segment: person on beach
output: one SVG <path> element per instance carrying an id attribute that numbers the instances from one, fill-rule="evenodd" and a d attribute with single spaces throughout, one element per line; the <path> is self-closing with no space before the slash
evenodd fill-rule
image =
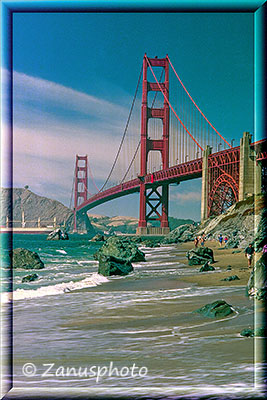
<path id="1" fill-rule="evenodd" d="M 204 233 L 201 238 L 201 246 L 204 246 L 205 244 L 205 242 L 206 238 Z"/>
<path id="2" fill-rule="evenodd" d="M 195 248 L 199 247 L 198 246 L 198 237 L 195 237 L 194 242 Z"/>
<path id="3" fill-rule="evenodd" d="M 225 246 L 228 240 L 228 237 L 226 236 L 224 239 L 224 240 Z"/>
<path id="4" fill-rule="evenodd" d="M 251 243 L 250 243 L 248 247 L 245 250 L 245 257 L 247 257 L 248 261 L 248 267 L 251 268 L 252 258 L 255 253 L 255 252 L 254 248 Z"/>
<path id="5" fill-rule="evenodd" d="M 222 246 L 223 238 L 222 234 L 220 234 L 218 239 L 219 241 L 220 246 Z"/>
<path id="6" fill-rule="evenodd" d="M 262 252 L 263 254 L 267 252 L 267 245 L 266 243 L 263 247 Z"/>

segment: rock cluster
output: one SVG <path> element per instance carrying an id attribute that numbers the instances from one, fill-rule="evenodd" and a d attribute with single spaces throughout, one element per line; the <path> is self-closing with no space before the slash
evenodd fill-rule
<path id="1" fill-rule="evenodd" d="M 198 247 L 200 248 L 189 250 L 186 254 L 186 256 L 188 260 L 188 265 L 192 266 L 193 265 L 201 265 L 207 263 L 214 263 L 213 250 L 207 247 Z"/>
<path id="2" fill-rule="evenodd" d="M 131 263 L 136 262 L 145 261 L 145 256 L 143 252 L 139 250 L 137 244 L 132 241 L 126 237 L 121 238 L 114 236 L 107 239 L 104 243 L 102 247 L 95 253 L 94 258 L 99 261 L 99 266 L 98 273 L 99 273 L 105 276 L 116 275 L 125 275 L 133 270 Z"/>
<path id="3" fill-rule="evenodd" d="M 44 268 L 44 264 L 37 253 L 23 248 L 17 248 L 10 251 L 10 255 L 12 263 L 13 268 L 32 269 L 42 269 Z"/>
<path id="4" fill-rule="evenodd" d="M 217 240 L 220 234 L 229 238 L 225 248 L 246 248 L 249 242 L 254 243 L 256 251 L 261 250 L 267 233 L 267 213 L 265 208 L 266 200 L 266 196 L 261 194 L 256 196 L 251 196 L 244 200 L 236 203 L 232 206 L 224 213 L 216 217 L 210 218 L 201 225 L 197 235 L 206 234 Z M 255 237 L 255 226 L 258 227 L 257 232 Z"/>
<path id="5" fill-rule="evenodd" d="M 196 230 L 196 225 L 192 224 L 186 224 L 178 227 L 172 231 L 162 239 L 161 243 L 166 244 L 180 243 L 194 240 L 194 238 Z"/>
<path id="6" fill-rule="evenodd" d="M 22 283 L 35 281 L 36 280 L 38 279 L 38 274 L 34 273 L 33 274 L 27 275 L 22 278 Z"/>
<path id="7" fill-rule="evenodd" d="M 69 240 L 69 236 L 68 236 L 67 232 L 64 231 L 59 228 L 58 228 L 53 231 L 47 236 L 47 240 Z"/>

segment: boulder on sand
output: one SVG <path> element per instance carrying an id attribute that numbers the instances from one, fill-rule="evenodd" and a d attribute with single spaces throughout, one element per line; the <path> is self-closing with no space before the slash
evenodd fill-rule
<path id="1" fill-rule="evenodd" d="M 121 238 L 116 236 L 108 238 L 101 248 L 95 253 L 94 258 L 99 261 L 100 256 L 104 255 L 107 256 L 112 256 L 116 258 L 131 262 L 139 262 L 146 261 L 144 253 L 138 249 L 138 246 L 128 238 L 126 237 Z"/>
<path id="2" fill-rule="evenodd" d="M 199 309 L 198 309 L 192 312 L 197 313 L 204 315 L 203 316 L 211 318 L 220 317 L 225 317 L 233 313 L 235 311 L 234 310 L 231 305 L 230 305 L 223 300 L 218 300 L 212 303 L 208 304 L 207 304 Z"/>
<path id="3" fill-rule="evenodd" d="M 100 254 L 98 259 L 99 261 L 98 273 L 104 275 L 104 276 L 121 275 L 126 275 L 133 271 L 133 269 L 132 265 L 129 260 L 127 260 L 112 256 L 107 256 L 103 254 Z"/>
<path id="4" fill-rule="evenodd" d="M 213 250 L 207 247 L 200 247 L 200 248 L 189 250 L 191 251 L 187 252 L 186 256 L 188 259 L 188 265 L 192 266 L 193 265 L 201 265 L 207 263 L 205 262 L 214 263 Z"/>
<path id="5" fill-rule="evenodd" d="M 44 268 L 44 264 L 37 253 L 23 248 L 17 248 L 12 250 L 9 254 L 11 259 L 13 268 L 32 269 L 42 269 Z"/>
<path id="6" fill-rule="evenodd" d="M 214 267 L 210 265 L 208 261 L 199 269 L 199 272 L 214 271 L 215 269 Z"/>
<path id="7" fill-rule="evenodd" d="M 192 241 L 194 238 L 195 231 L 196 229 L 195 225 L 191 224 L 185 224 L 179 226 L 172 231 L 164 237 L 161 241 L 162 244 L 170 244 L 183 242 Z"/>
<path id="8" fill-rule="evenodd" d="M 266 337 L 267 335 L 267 328 L 263 327 L 265 328 L 259 328 L 253 329 L 249 328 L 243 329 L 240 333 L 241 336 L 248 337 Z"/>
<path id="9" fill-rule="evenodd" d="M 258 300 L 267 300 L 267 253 L 263 253 L 262 255 L 256 263 L 250 275 L 247 286 L 247 291 L 250 297 L 254 297 Z"/>
<path id="10" fill-rule="evenodd" d="M 239 280 L 241 279 L 236 275 L 231 275 L 233 276 L 229 276 L 223 279 L 220 280 L 224 281 L 228 281 Z"/>
<path id="11" fill-rule="evenodd" d="M 36 281 L 34 280 L 38 279 L 38 274 L 34 273 L 33 274 L 27 275 L 22 278 L 22 283 Z"/>

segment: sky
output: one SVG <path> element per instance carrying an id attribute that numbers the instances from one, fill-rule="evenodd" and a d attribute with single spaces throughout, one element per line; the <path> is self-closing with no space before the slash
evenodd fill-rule
<path id="1" fill-rule="evenodd" d="M 13 28 L 14 133 L 14 166 L 13 187 L 22 187 L 28 185 L 33 192 L 58 200 L 69 207 L 73 180 L 75 154 L 88 154 L 90 165 L 97 185 L 101 186 L 110 169 L 118 148 L 126 122 L 138 79 L 144 53 L 151 57 L 164 57 L 168 54 L 180 77 L 200 108 L 216 128 L 229 142 L 234 138 L 237 146 L 244 131 L 253 132 L 253 14 L 247 13 L 74 13 L 29 13 L 14 13 Z M 201 179 L 170 186 L 170 216 L 200 220 Z M 97 214 L 138 216 L 139 196 L 135 194 L 106 203 L 89 211 Z"/>

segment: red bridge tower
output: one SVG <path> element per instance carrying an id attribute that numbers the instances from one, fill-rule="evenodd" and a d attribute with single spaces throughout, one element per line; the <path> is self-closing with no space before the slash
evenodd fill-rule
<path id="1" fill-rule="evenodd" d="M 75 192 L 74 195 L 74 231 L 77 231 L 77 210 L 76 212 L 78 205 L 79 205 L 87 200 L 88 184 L 88 158 L 86 154 L 86 156 L 82 156 L 76 155 L 75 174 L 75 183 L 74 188 Z"/>
<path id="2" fill-rule="evenodd" d="M 169 167 L 169 106 L 168 102 L 169 98 L 169 64 L 168 57 L 162 59 L 156 58 L 148 58 L 145 53 L 143 61 L 143 86 L 142 97 L 141 120 L 141 158 L 140 173 L 139 177 L 140 181 L 140 207 L 139 222 L 137 232 L 139 234 L 160 233 L 165 234 L 169 232 L 168 215 L 168 184 L 161 185 L 161 191 L 156 181 L 149 185 L 150 189 L 146 187 L 145 179 L 147 172 L 148 153 L 151 151 L 160 151 L 162 160 L 162 169 L 165 170 Z M 162 120 L 162 139 L 150 139 L 148 133 L 148 122 L 150 118 L 158 118 Z M 156 91 L 160 92 L 162 90 L 164 94 L 164 103 L 162 108 L 153 108 L 148 107 L 148 91 Z M 164 82 L 158 84 L 157 82 L 148 82 L 147 77 L 148 68 L 154 67 L 163 67 L 165 72 L 165 77 Z M 147 227 L 147 222 L 154 220 L 160 221 L 160 228 Z"/>

